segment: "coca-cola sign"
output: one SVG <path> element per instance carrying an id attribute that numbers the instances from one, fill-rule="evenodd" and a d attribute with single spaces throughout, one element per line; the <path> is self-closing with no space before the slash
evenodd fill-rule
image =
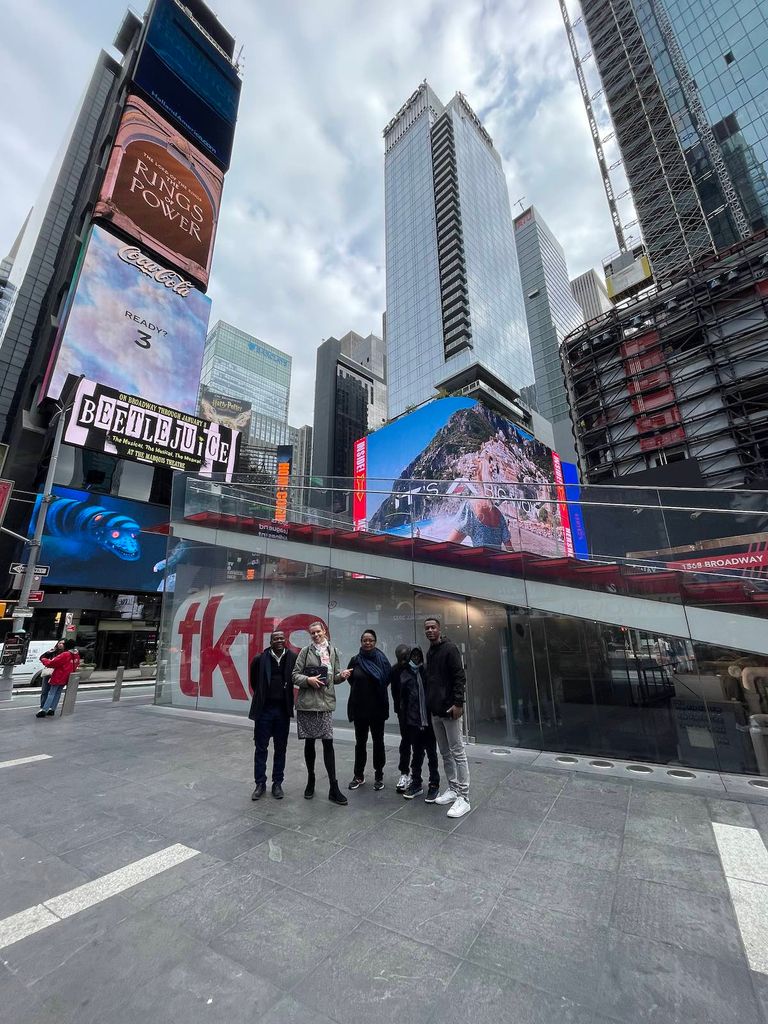
<path id="1" fill-rule="evenodd" d="M 196 414 L 199 380 L 210 312 L 210 300 L 179 273 L 157 261 L 139 246 L 129 245 L 96 224 L 86 244 L 79 276 L 74 280 L 42 390 L 44 396 L 58 399 L 69 374 L 81 376 L 104 386 L 181 413 Z"/>

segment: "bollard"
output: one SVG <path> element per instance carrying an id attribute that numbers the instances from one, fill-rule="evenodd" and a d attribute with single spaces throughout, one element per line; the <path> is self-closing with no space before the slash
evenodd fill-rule
<path id="1" fill-rule="evenodd" d="M 121 698 L 121 693 L 124 671 L 124 665 L 119 665 L 116 670 L 113 693 L 112 698 L 112 702 L 119 702 Z"/>
<path id="2" fill-rule="evenodd" d="M 79 673 L 75 672 L 70 675 L 66 688 L 62 704 L 60 715 L 69 715 L 73 713 L 77 697 L 77 693 L 80 679 Z"/>

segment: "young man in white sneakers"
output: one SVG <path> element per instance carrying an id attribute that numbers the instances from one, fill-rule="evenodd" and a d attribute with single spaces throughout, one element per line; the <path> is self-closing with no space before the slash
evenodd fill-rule
<path id="1" fill-rule="evenodd" d="M 433 616 L 424 620 L 425 635 L 430 644 L 426 658 L 427 704 L 431 714 L 433 727 L 443 762 L 448 784 L 447 789 L 435 799 L 435 803 L 442 805 L 451 805 L 447 813 L 449 817 L 462 817 L 470 811 L 469 794 L 470 777 L 467 756 L 463 740 L 461 724 L 465 700 L 466 678 L 460 653 L 457 646 L 441 635 L 441 622 Z"/>

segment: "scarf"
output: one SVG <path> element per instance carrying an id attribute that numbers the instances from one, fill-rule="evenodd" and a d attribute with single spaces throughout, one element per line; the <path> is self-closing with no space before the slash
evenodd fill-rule
<path id="1" fill-rule="evenodd" d="M 321 665 L 330 666 L 331 659 L 330 654 L 330 645 L 327 639 L 317 646 L 313 641 L 311 645 L 313 650 L 320 660 Z"/>
<path id="2" fill-rule="evenodd" d="M 391 668 L 389 661 L 384 653 L 380 649 L 375 648 L 369 653 L 364 653 L 361 647 L 358 657 L 358 664 L 360 668 L 382 686 L 386 686 L 390 676 Z"/>

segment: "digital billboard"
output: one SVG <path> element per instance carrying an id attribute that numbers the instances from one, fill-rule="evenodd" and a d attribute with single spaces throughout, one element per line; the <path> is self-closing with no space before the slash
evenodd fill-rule
<path id="1" fill-rule="evenodd" d="M 229 168 L 241 85 L 240 78 L 230 59 L 175 0 L 156 0 L 147 33 L 134 74 L 134 82 L 153 104 L 174 120 L 190 139 L 225 171 Z"/>
<path id="2" fill-rule="evenodd" d="M 431 540 L 526 551 L 550 557 L 575 555 L 566 491 L 566 466 L 552 450 L 506 418 L 470 398 L 446 398 L 435 400 L 358 441 L 355 451 L 353 516 L 356 528 L 418 537 Z"/>
<path id="3" fill-rule="evenodd" d="M 78 278 L 73 281 L 67 316 L 53 352 L 42 391 L 43 396 L 58 399 L 69 374 L 87 378 L 129 394 L 138 395 L 151 402 L 194 415 L 211 302 L 184 277 L 154 261 L 137 246 L 128 245 L 100 226 L 93 226 Z"/>
<path id="4" fill-rule="evenodd" d="M 166 558 L 166 536 L 143 531 L 167 522 L 169 513 L 167 508 L 121 498 L 55 486 L 52 500 L 48 507 L 39 561 L 51 567 L 43 585 L 110 589 L 126 593 L 159 591 L 163 584 L 163 572 L 154 568 Z M 37 495 L 28 535 L 33 535 L 42 497 Z"/>
<path id="5" fill-rule="evenodd" d="M 230 481 L 238 459 L 239 431 L 149 402 L 138 396 L 126 394 L 86 379 L 80 379 L 77 385 L 64 436 L 67 443 L 108 453 L 120 457 L 207 476 L 221 474 Z"/>
<path id="6" fill-rule="evenodd" d="M 159 114 L 136 96 L 128 96 L 94 215 L 110 222 L 204 286 L 208 281 L 223 184 L 223 173 Z"/>
<path id="7" fill-rule="evenodd" d="M 252 415 L 252 404 L 241 399 L 231 398 L 201 386 L 198 407 L 199 415 L 204 419 L 240 431 L 245 438 L 249 437 Z"/>

